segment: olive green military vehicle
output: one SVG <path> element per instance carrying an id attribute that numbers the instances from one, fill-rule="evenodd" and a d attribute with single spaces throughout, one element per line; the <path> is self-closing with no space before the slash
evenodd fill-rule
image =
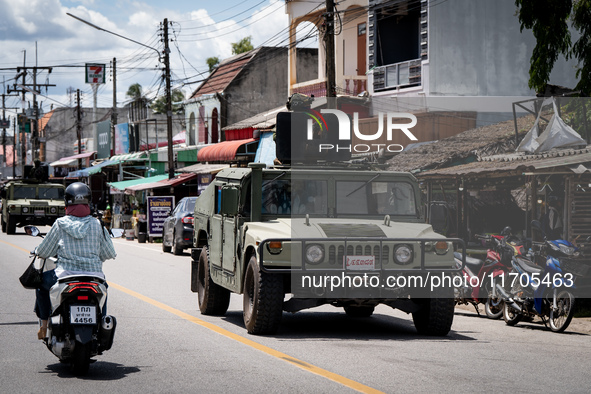
<path id="1" fill-rule="evenodd" d="M 228 168 L 221 171 L 197 200 L 194 215 L 194 247 L 191 251 L 192 261 L 191 289 L 198 294 L 200 313 L 208 315 L 223 315 L 227 311 L 231 293 L 242 294 L 244 323 L 250 334 L 270 334 L 278 329 L 283 312 L 293 312 L 326 304 L 341 307 L 351 317 L 369 317 L 379 303 L 411 313 L 418 332 L 430 335 L 446 335 L 451 328 L 454 311 L 453 292 L 449 276 L 455 269 L 453 254 L 455 248 L 462 246 L 459 239 L 449 239 L 435 233 L 421 217 L 420 193 L 417 180 L 409 173 L 367 170 L 349 167 L 299 168 L 280 167 L 266 168 L 264 164 L 251 163 L 248 168 Z"/>
<path id="2" fill-rule="evenodd" d="M 21 179 L 7 182 L 2 188 L 1 192 L 2 202 L 1 228 L 3 233 L 14 234 L 17 226 L 32 225 L 52 225 L 55 220 L 65 214 L 64 191 L 65 189 L 63 185 L 54 183 L 42 182 L 32 179 Z"/>

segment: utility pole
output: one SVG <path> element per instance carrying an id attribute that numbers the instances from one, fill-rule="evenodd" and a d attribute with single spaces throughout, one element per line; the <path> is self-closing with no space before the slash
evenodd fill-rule
<path id="1" fill-rule="evenodd" d="M 117 81 L 116 74 L 116 58 L 113 58 L 112 63 L 112 67 L 113 89 L 113 105 L 111 119 L 112 119 L 111 123 L 112 131 L 112 150 L 111 155 L 115 155 L 115 147 L 116 129 L 115 127 L 117 123 L 118 114 L 117 113 L 117 88 L 116 79 Z"/>
<path id="2" fill-rule="evenodd" d="M 327 76 L 326 89 L 326 98 L 336 97 L 336 88 L 335 54 L 334 25 L 334 19 L 335 7 L 334 0 L 326 0 L 325 26 L 326 26 L 325 36 L 326 52 L 326 72 Z"/>
<path id="3" fill-rule="evenodd" d="M 80 91 L 81 90 L 77 89 L 76 94 L 76 126 L 78 145 L 78 154 L 81 154 L 81 108 L 80 95 Z M 79 157 L 78 162 L 78 170 L 81 170 L 81 160 Z"/>
<path id="4" fill-rule="evenodd" d="M 168 27 L 168 21 L 165 17 L 163 24 L 164 54 L 165 77 L 166 87 L 166 100 L 167 122 L 168 155 L 169 179 L 173 179 L 175 174 L 172 144 L 173 135 L 172 130 L 172 111 L 171 86 L 169 50 Z"/>

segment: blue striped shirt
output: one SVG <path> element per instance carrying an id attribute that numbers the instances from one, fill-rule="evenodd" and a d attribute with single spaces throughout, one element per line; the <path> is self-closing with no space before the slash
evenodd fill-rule
<path id="1" fill-rule="evenodd" d="M 37 248 L 36 252 L 39 257 L 45 258 L 57 255 L 57 268 L 67 271 L 102 272 L 102 262 L 108 259 L 114 259 L 116 255 L 115 249 L 106 229 L 102 228 L 98 220 L 92 216 L 78 217 L 68 215 L 57 219 L 43 241 Z"/>

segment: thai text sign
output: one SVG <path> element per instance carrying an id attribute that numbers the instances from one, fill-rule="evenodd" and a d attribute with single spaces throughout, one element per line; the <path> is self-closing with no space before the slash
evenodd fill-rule
<path id="1" fill-rule="evenodd" d="M 163 236 L 163 223 L 173 209 L 174 208 L 175 200 L 174 196 L 147 196 L 147 208 L 148 230 L 149 236 Z"/>

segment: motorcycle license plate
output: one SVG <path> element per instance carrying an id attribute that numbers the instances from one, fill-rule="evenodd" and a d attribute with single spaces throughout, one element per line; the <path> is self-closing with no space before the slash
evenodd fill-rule
<path id="1" fill-rule="evenodd" d="M 81 306 L 72 305 L 70 308 L 70 324 L 96 324 L 96 306 Z"/>

